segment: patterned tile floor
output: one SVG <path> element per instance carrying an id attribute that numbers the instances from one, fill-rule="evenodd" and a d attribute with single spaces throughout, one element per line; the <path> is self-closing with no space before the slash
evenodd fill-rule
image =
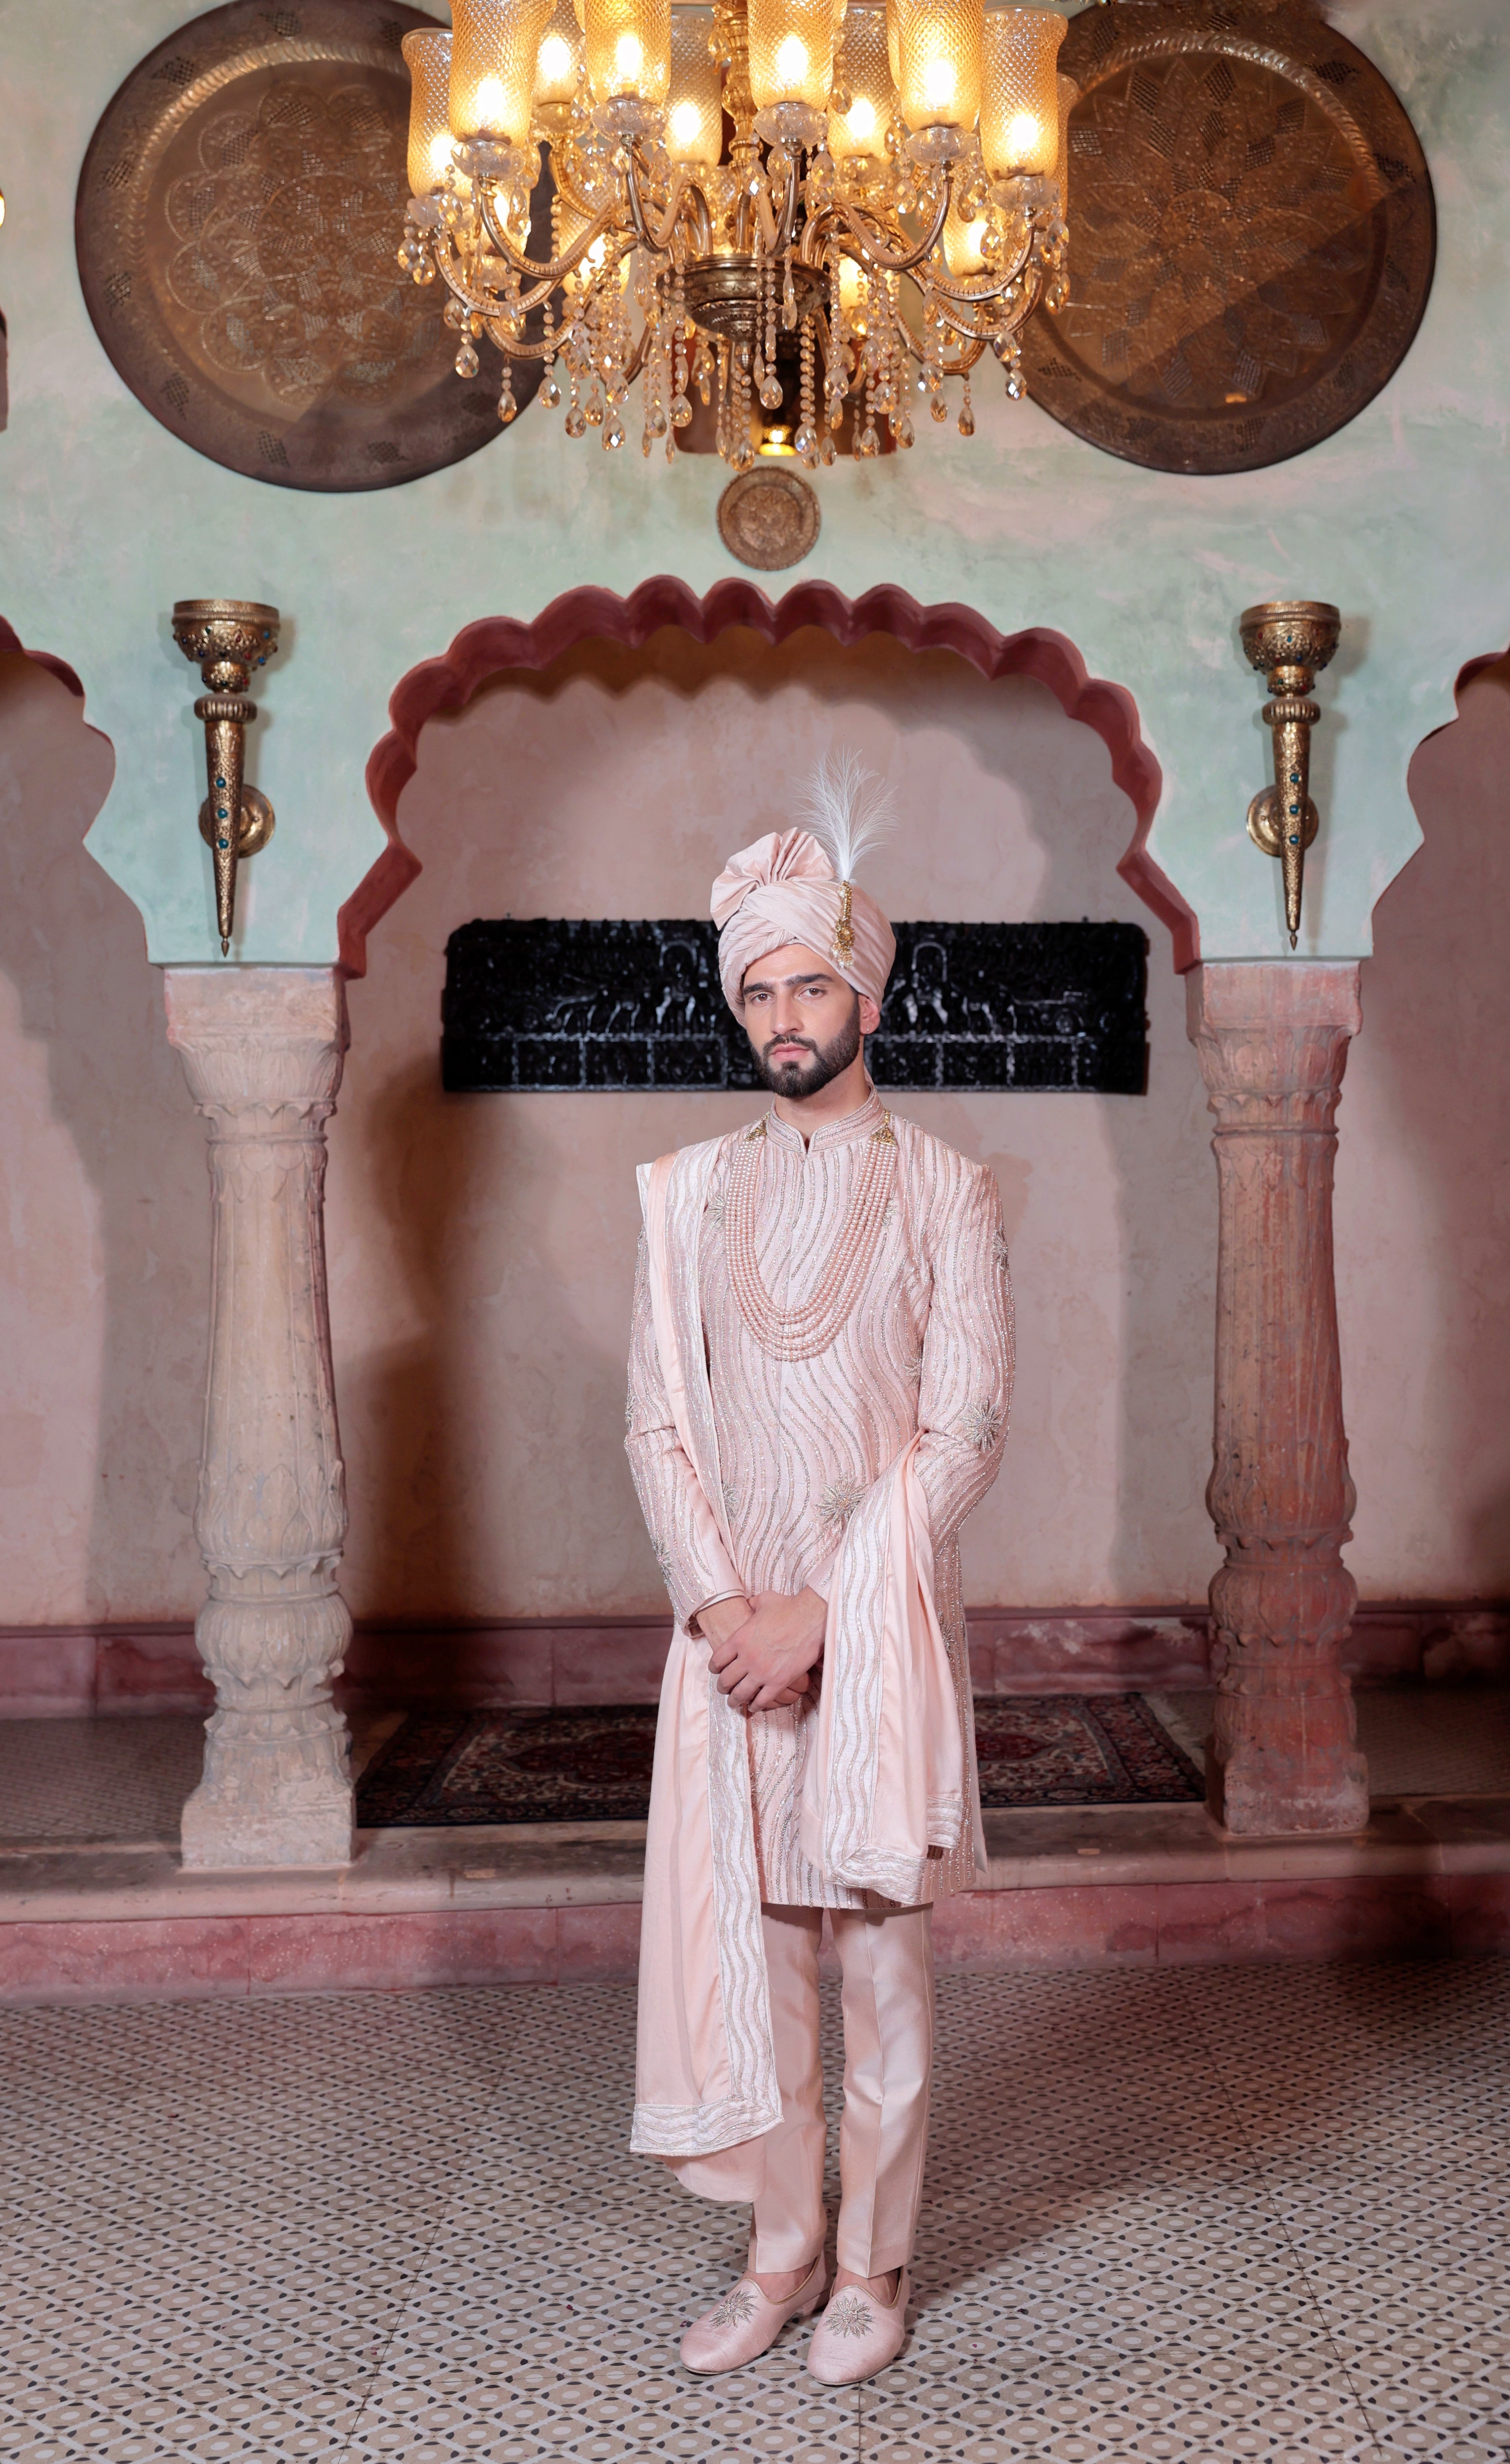
<path id="1" fill-rule="evenodd" d="M 460 2464 L 1009 2463 L 1503 2464 L 1510 2452 L 1510 2182 L 1502 2123 L 1510 2086 L 1510 1962 L 966 1977 L 942 1985 L 940 2071 L 914 2328 L 901 2361 L 866 2389 L 831 2393 L 806 2378 L 800 2328 L 752 2370 L 709 2383 L 680 2372 L 675 2337 L 740 2264 L 738 2217 L 692 2200 L 624 2147 L 633 2057 L 633 1996 L 610 1986 L 0 2013 L 0 2457 L 12 2464 Z"/>
<path id="2" fill-rule="evenodd" d="M 204 1723 L 198 1715 L 167 1715 L 0 1722 L 0 1843 L 175 1840 L 183 1802 L 199 1778 Z M 1372 1793 L 1376 1799 L 1416 1794 L 1503 1793 L 1510 1780 L 1510 1688 L 1444 1686 L 1363 1690 L 1357 1699 L 1360 1738 L 1369 1761 Z M 1210 1693 L 1183 1692 L 1149 1698 L 1179 1742 L 1199 1761 L 1210 1720 Z M 399 1715 L 366 1715 L 358 1725 L 356 1761 L 368 1757 Z"/>

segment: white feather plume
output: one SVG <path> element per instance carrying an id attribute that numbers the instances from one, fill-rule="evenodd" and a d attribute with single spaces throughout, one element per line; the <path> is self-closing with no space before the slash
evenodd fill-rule
<path id="1" fill-rule="evenodd" d="M 801 822 L 830 856 L 839 881 L 854 881 L 857 866 L 867 853 L 896 831 L 899 820 L 894 794 L 875 774 L 867 770 L 853 750 L 826 757 L 810 781 L 800 810 Z"/>

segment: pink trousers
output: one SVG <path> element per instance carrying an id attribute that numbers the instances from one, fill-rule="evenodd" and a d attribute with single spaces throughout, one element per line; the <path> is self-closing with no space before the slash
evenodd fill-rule
<path id="1" fill-rule="evenodd" d="M 911 2259 L 924 2166 L 933 2045 L 933 1974 L 929 1906 L 880 1912 L 837 1910 L 828 1912 L 842 1972 L 841 1999 L 845 2052 L 837 2264 L 861 2276 L 881 2275 Z M 826 2135 L 819 2046 L 818 1953 L 823 1913 L 819 1908 L 766 1905 L 762 1912 L 782 2121 L 765 2139 L 766 2183 L 753 2207 L 752 2266 L 763 2275 L 806 2267 L 823 2246 L 826 2225 L 822 2195 Z"/>

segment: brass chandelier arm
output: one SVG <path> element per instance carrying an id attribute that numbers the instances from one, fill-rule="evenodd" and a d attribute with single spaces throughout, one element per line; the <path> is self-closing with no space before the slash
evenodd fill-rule
<path id="1" fill-rule="evenodd" d="M 861 253 L 861 261 L 869 268 L 892 274 L 910 273 L 931 255 L 943 233 L 952 193 L 952 171 L 945 168 L 942 198 L 927 236 L 908 253 L 897 255 L 877 245 L 871 231 L 885 230 L 874 217 L 866 215 L 863 220 L 848 203 L 840 200 L 808 224 L 804 236 L 804 251 L 808 233 L 822 226 L 833 227 L 841 223 Z M 820 262 L 821 237 L 807 262 Z"/>
<path id="2" fill-rule="evenodd" d="M 636 156 L 631 153 L 626 179 L 626 190 L 632 220 L 640 245 L 655 255 L 665 256 L 669 253 L 684 197 L 693 185 L 690 175 L 684 168 L 678 168 L 672 181 L 664 218 L 658 230 L 653 227 L 647 214 L 645 199 L 640 185 Z"/>
<path id="3" fill-rule="evenodd" d="M 605 206 L 560 257 L 540 265 L 516 249 L 498 221 L 492 198 L 484 187 L 478 197 L 485 232 L 496 251 L 516 270 L 531 281 L 552 289 L 566 275 L 576 272 L 592 245 L 611 224 L 616 210 L 616 200 Z"/>
<path id="4" fill-rule="evenodd" d="M 951 328 L 967 345 L 954 361 L 944 359 L 940 364 L 940 373 L 946 378 L 966 375 L 977 364 L 995 337 L 974 334 L 968 328 L 948 319 Z M 899 320 L 905 345 L 912 359 L 920 365 L 927 364 L 925 351 L 903 319 Z"/>
<path id="5" fill-rule="evenodd" d="M 436 269 L 454 297 L 472 313 L 487 319 L 498 317 L 500 302 L 495 293 L 477 293 L 455 269 L 452 261 L 456 253 L 454 240 L 448 235 L 444 246 L 438 235 L 433 244 L 433 256 Z"/>
<path id="6" fill-rule="evenodd" d="M 1030 271 L 1035 233 L 1031 233 L 1010 268 L 971 279 L 957 281 L 936 268 L 930 275 L 930 286 L 940 299 L 963 307 L 986 303 L 1001 297 L 1002 294 Z"/>

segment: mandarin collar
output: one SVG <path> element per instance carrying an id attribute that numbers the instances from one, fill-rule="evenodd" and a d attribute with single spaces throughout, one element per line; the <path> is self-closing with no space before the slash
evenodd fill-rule
<path id="1" fill-rule="evenodd" d="M 767 1136 L 782 1148 L 801 1154 L 841 1146 L 872 1134 L 886 1120 L 885 1109 L 872 1082 L 867 1081 L 869 1090 L 865 1101 L 853 1111 L 833 1122 L 821 1124 L 808 1140 L 771 1109 L 763 1117 Z"/>

